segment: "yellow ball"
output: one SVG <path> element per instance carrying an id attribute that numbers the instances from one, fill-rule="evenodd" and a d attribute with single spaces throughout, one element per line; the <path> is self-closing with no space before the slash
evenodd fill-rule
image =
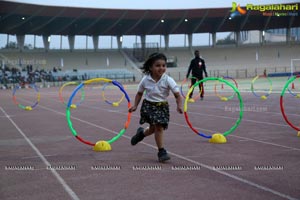
<path id="1" fill-rule="evenodd" d="M 221 101 L 228 101 L 228 98 L 226 97 L 221 97 Z"/>
<path id="2" fill-rule="evenodd" d="M 262 100 L 266 100 L 268 98 L 264 95 L 262 96 L 261 97 Z"/>
<path id="3" fill-rule="evenodd" d="M 93 150 L 96 151 L 101 151 L 99 152 L 107 151 L 111 151 L 111 145 L 106 141 L 99 141 L 94 145 Z"/>
<path id="4" fill-rule="evenodd" d="M 300 137 L 300 131 L 298 131 L 297 136 Z"/>
<path id="5" fill-rule="evenodd" d="M 74 104 L 71 104 L 70 108 L 76 109 L 78 107 Z"/>
<path id="6" fill-rule="evenodd" d="M 196 101 L 193 99 L 189 99 L 188 102 L 190 103 L 194 103 Z"/>
<path id="7" fill-rule="evenodd" d="M 112 106 L 117 107 L 119 106 L 119 103 L 118 102 L 114 102 L 113 101 Z"/>
<path id="8" fill-rule="evenodd" d="M 27 106 L 26 105 L 25 110 L 31 111 L 32 109 L 32 107 L 31 106 Z"/>
<path id="9" fill-rule="evenodd" d="M 297 93 L 296 98 L 300 98 L 300 94 L 298 94 Z"/>
<path id="10" fill-rule="evenodd" d="M 227 140 L 225 136 L 223 134 L 219 133 L 214 133 L 216 134 L 213 134 L 211 139 L 209 139 L 210 144 L 211 143 L 218 144 L 223 144 L 227 142 Z"/>

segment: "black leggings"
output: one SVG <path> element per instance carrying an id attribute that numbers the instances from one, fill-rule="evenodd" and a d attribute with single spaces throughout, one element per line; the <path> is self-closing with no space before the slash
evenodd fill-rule
<path id="1" fill-rule="evenodd" d="M 200 97 L 204 97 L 204 91 L 203 82 L 202 82 L 198 85 L 199 87 L 199 92 L 201 92 L 200 95 Z M 198 81 L 202 80 L 204 78 L 198 78 L 200 79 L 196 78 L 198 79 L 192 78 L 191 81 L 191 87 Z M 193 89 L 192 92 L 190 94 L 189 98 L 192 98 L 193 94 Z"/>

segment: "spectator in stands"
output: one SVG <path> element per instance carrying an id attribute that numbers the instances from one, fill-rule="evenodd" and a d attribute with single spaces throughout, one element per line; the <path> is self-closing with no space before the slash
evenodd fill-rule
<path id="1" fill-rule="evenodd" d="M 155 53 L 150 55 L 148 59 L 144 64 L 142 68 L 144 74 L 147 74 L 142 79 L 138 86 L 138 90 L 135 99 L 134 104 L 129 110 L 129 112 L 134 112 L 137 108 L 142 98 L 145 90 L 146 91 L 145 96 L 140 111 L 140 124 L 148 123 L 150 126 L 145 129 L 141 127 L 137 128 L 137 133 L 132 137 L 131 142 L 132 145 L 135 145 L 146 137 L 150 135 L 154 134 L 155 139 L 158 150 L 158 158 L 159 162 L 163 162 L 171 159 L 167 152 L 164 148 L 163 137 L 164 130 L 168 129 L 169 117 L 169 105 L 167 99 L 171 90 L 176 100 L 177 108 L 177 112 L 182 113 L 182 101 L 181 96 L 179 92 L 179 88 L 173 78 L 169 76 L 165 73 L 167 65 L 166 64 L 167 59 L 165 55 L 160 53 Z"/>
<path id="2" fill-rule="evenodd" d="M 2 84 L 6 87 L 4 88 L 8 88 L 8 84 L 7 86 L 8 82 L 8 75 L 5 73 L 4 73 L 2 81 Z"/>
<path id="3" fill-rule="evenodd" d="M 30 70 L 30 66 L 28 65 L 26 67 L 27 73 L 29 76 Z"/>
<path id="4" fill-rule="evenodd" d="M 193 85 L 198 81 L 203 79 L 203 72 L 204 72 L 206 77 L 208 77 L 207 70 L 206 72 L 206 67 L 204 59 L 200 58 L 200 54 L 199 50 L 195 50 L 194 54 L 195 56 L 196 57 L 191 60 L 186 76 L 186 78 L 190 78 L 189 77 L 190 72 L 192 72 L 191 85 L 191 86 Z M 199 85 L 200 97 L 202 101 L 204 97 L 204 90 L 203 83 L 200 83 Z M 189 98 L 190 98 L 189 102 L 194 102 L 193 98 L 192 100 L 193 92 L 193 90 L 190 94 Z"/>

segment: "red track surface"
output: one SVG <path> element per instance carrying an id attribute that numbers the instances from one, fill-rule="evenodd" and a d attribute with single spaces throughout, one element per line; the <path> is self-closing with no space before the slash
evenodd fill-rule
<path id="1" fill-rule="evenodd" d="M 59 101 L 58 94 L 59 88 L 42 88 L 41 93 L 41 99 L 37 108 L 31 111 L 24 111 L 13 104 L 11 90 L 0 90 L 0 178 L 0 200 L 17 199 L 28 199 L 32 200 L 49 199 L 110 199 L 120 199 L 124 200 L 141 199 L 191 200 L 242 199 L 248 200 L 258 199 L 269 200 L 290 199 L 300 199 L 299 175 L 300 163 L 300 139 L 295 131 L 286 124 L 280 112 L 279 101 L 279 94 L 273 94 L 264 102 L 249 93 L 242 93 L 245 105 L 244 117 L 240 125 L 232 134 L 227 137 L 228 143 L 222 145 L 210 144 L 207 140 L 193 133 L 186 123 L 183 115 L 177 114 L 174 98 L 170 98 L 171 110 L 171 120 L 168 129 L 165 133 L 165 146 L 172 158 L 168 163 L 162 164 L 157 162 L 157 152 L 153 136 L 149 137 L 134 147 L 130 145 L 130 138 L 134 135 L 138 125 L 139 115 L 138 111 L 132 114 L 131 124 L 125 134 L 111 146 L 113 151 L 102 153 L 92 151 L 91 147 L 80 142 L 71 134 L 66 121 L 64 105 Z M 73 125 L 80 136 L 94 142 L 101 140 L 108 140 L 120 131 L 126 120 L 126 101 L 118 107 L 111 107 L 101 100 L 100 90 L 88 90 L 86 94 L 86 100 L 76 110 L 72 110 Z M 189 116 L 195 128 L 207 134 L 228 130 L 237 118 L 238 112 L 233 110 L 239 105 L 236 98 L 227 102 L 222 102 L 208 92 L 204 101 L 188 105 Z M 300 107 L 296 105 L 293 99 L 286 97 L 284 105 L 291 120 L 299 123 Z M 129 96 L 134 99 L 136 89 L 128 89 Z M 118 94 L 117 90 L 105 96 L 112 97 Z M 24 166 L 31 169 L 24 170 Z"/>

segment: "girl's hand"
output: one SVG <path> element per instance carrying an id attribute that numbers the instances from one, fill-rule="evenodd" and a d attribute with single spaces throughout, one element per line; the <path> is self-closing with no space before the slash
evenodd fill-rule
<path id="1" fill-rule="evenodd" d="M 182 101 L 181 96 L 179 92 L 178 92 L 174 93 L 174 95 L 176 100 L 177 108 L 177 112 L 181 114 L 183 113 L 182 106 Z"/>
<path id="2" fill-rule="evenodd" d="M 181 114 L 183 113 L 183 111 L 181 107 L 177 107 L 177 112 Z"/>
<path id="3" fill-rule="evenodd" d="M 130 113 L 136 111 L 137 107 L 138 106 L 132 106 L 132 107 L 128 109 L 130 110 L 128 110 Z"/>

